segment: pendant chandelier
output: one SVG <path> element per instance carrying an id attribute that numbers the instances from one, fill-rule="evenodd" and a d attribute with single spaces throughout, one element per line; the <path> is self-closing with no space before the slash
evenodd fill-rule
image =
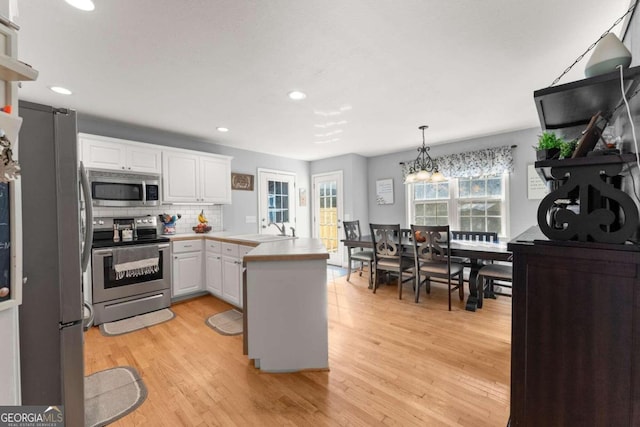
<path id="1" fill-rule="evenodd" d="M 408 163 L 408 173 L 405 179 L 405 184 L 420 182 L 436 182 L 445 180 L 445 178 L 438 170 L 436 162 L 432 159 L 428 153 L 430 148 L 426 146 L 425 141 L 424 132 L 428 127 L 427 125 L 423 125 L 418 128 L 422 131 L 422 146 L 417 149 L 419 154 L 413 162 Z"/>

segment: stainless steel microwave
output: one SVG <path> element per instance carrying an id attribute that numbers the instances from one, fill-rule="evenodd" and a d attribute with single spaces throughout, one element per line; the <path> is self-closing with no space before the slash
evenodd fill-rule
<path id="1" fill-rule="evenodd" d="M 107 207 L 129 207 L 158 206 L 160 203 L 160 188 L 161 178 L 159 174 L 128 172 L 123 172 L 93 169 L 87 170 L 93 207 L 94 206 Z"/>

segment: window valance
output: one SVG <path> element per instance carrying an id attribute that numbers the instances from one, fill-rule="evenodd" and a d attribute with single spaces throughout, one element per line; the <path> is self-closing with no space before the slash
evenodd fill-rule
<path id="1" fill-rule="evenodd" d="M 514 171 L 513 150 L 512 146 L 503 146 L 461 153 L 446 155 L 434 158 L 439 171 L 447 178 L 474 177 L 485 175 L 500 175 L 505 172 L 510 172 Z M 403 165 L 403 178 L 407 175 L 409 161 Z"/>

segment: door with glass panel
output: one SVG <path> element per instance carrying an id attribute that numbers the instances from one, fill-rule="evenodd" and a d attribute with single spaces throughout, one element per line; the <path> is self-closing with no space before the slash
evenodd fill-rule
<path id="1" fill-rule="evenodd" d="M 313 175 L 312 179 L 314 192 L 313 205 L 314 210 L 313 217 L 313 236 L 321 240 L 329 253 L 330 257 L 328 263 L 335 265 L 341 265 L 343 257 L 342 251 L 343 247 L 340 243 L 340 239 L 344 238 L 342 227 L 343 206 L 342 199 L 342 171 L 323 174 Z"/>
<path id="2" fill-rule="evenodd" d="M 296 222 L 295 209 L 296 204 L 295 197 L 295 174 L 277 171 L 258 170 L 260 223 L 259 232 L 262 234 L 284 234 L 291 235 Z"/>

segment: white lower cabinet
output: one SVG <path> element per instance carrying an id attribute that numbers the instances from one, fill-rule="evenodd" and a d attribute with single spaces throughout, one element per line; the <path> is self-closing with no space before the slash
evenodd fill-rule
<path id="1" fill-rule="evenodd" d="M 254 248 L 254 247 L 206 239 L 204 243 L 204 250 L 202 240 L 173 241 L 173 297 L 194 293 L 204 290 L 221 299 L 237 307 L 242 308 L 243 304 L 242 286 L 243 256 Z"/>
<path id="2" fill-rule="evenodd" d="M 239 307 L 242 307 L 241 289 L 242 267 L 242 258 L 223 256 L 222 259 L 223 285 L 223 299 Z"/>
<path id="3" fill-rule="evenodd" d="M 242 282 L 243 264 L 243 256 L 254 248 L 254 247 L 223 242 L 220 249 L 221 257 L 222 299 L 240 308 L 243 308 Z"/>
<path id="4" fill-rule="evenodd" d="M 177 241 L 173 242 L 173 258 L 172 297 L 186 295 L 204 290 L 202 256 L 203 258 L 202 245 L 202 240 L 197 239 L 191 240 Z"/>
<path id="5" fill-rule="evenodd" d="M 206 243 L 205 264 L 206 276 L 206 290 L 215 296 L 222 298 L 223 296 L 223 273 L 222 266 L 221 243 L 217 241 L 207 240 Z"/>

